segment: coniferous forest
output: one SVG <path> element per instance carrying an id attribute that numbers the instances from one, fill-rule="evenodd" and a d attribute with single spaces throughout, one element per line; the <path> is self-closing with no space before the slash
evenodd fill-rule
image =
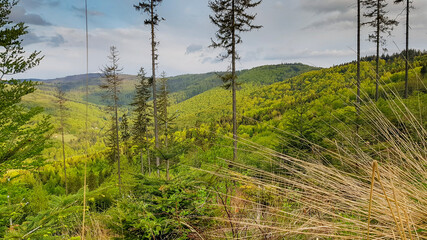
<path id="1" fill-rule="evenodd" d="M 411 47 L 411 25 L 419 24 L 410 17 L 422 1 L 396 0 L 357 0 L 350 6 L 356 14 L 351 20 L 356 41 L 353 60 L 328 67 L 320 67 L 302 63 L 278 63 L 248 68 L 241 65 L 247 54 L 240 54 L 246 38 L 263 30 L 258 14 L 264 10 L 262 0 L 210 0 L 205 2 L 211 13 L 205 16 L 210 22 L 212 29 L 209 49 L 218 51 L 217 62 L 225 63 L 229 67 L 205 73 L 171 76 L 162 69 L 162 24 L 168 21 L 168 15 L 162 9 L 173 1 L 167 0 L 122 1 L 141 21 L 140 27 L 148 34 L 139 42 L 151 50 L 141 57 L 151 64 L 139 66 L 139 71 L 134 73 L 125 72 L 120 48 L 112 44 L 105 52 L 104 62 L 96 62 L 99 72 L 90 72 L 91 52 L 89 46 L 99 44 L 91 40 L 90 18 L 97 14 L 90 0 L 83 1 L 81 11 L 86 22 L 85 33 L 80 42 L 85 51 L 77 54 L 82 64 L 81 74 L 52 79 L 20 78 L 15 76 L 38 68 L 49 57 L 40 50 L 27 50 L 26 38 L 35 32 L 24 22 L 15 21 L 14 12 L 20 3 L 14 0 L 0 0 L 0 239 L 9 239 L 322 239 L 427 239 L 427 51 Z M 399 26 L 405 29 L 398 51 L 389 51 L 397 44 L 389 40 Z M 399 9 L 401 17 L 397 18 L 389 12 L 390 7 Z M 266 36 L 261 44 L 269 44 Z"/>

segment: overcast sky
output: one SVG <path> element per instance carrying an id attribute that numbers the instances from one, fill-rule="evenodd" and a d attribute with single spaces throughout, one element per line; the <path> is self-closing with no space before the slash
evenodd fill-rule
<path id="1" fill-rule="evenodd" d="M 246 69 L 261 65 L 299 62 L 315 66 L 326 67 L 354 60 L 356 44 L 356 0 L 264 0 L 254 11 L 258 13 L 255 23 L 264 26 L 259 30 L 242 34 L 243 43 L 237 47 L 241 58 L 238 64 L 238 69 Z M 84 0 L 20 0 L 19 4 L 14 8 L 11 19 L 15 21 L 22 21 L 28 24 L 30 33 L 25 36 L 24 43 L 26 51 L 40 50 L 45 57 L 40 66 L 15 77 L 26 78 L 53 78 L 85 73 Z M 159 70 L 166 72 L 168 76 L 189 73 L 197 73 L 226 70 L 229 62 L 219 62 L 217 56 L 221 51 L 209 49 L 210 38 L 214 36 L 216 29 L 210 22 L 208 0 L 164 0 L 159 9 L 160 15 L 166 19 L 158 28 L 159 52 Z M 144 15 L 134 10 L 133 6 L 138 0 L 88 0 L 89 16 L 89 72 L 96 72 L 108 62 L 109 47 L 115 45 L 120 53 L 120 64 L 126 74 L 136 74 L 141 66 L 150 71 L 150 52 L 149 27 L 143 25 Z M 410 48 L 427 49 L 427 0 L 417 0 L 411 16 L 411 37 Z M 389 3 L 390 17 L 402 22 L 395 29 L 393 36 L 387 39 L 389 52 L 396 52 L 404 49 L 404 20 L 403 5 L 394 5 Z M 366 27 L 363 32 L 362 55 L 375 53 L 374 44 L 365 41 L 370 30 Z"/>

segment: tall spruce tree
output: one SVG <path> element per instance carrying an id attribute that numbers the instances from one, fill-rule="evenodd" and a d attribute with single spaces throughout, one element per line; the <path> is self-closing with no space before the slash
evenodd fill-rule
<path id="1" fill-rule="evenodd" d="M 120 155 L 120 150 L 119 143 L 120 145 L 119 132 L 118 109 L 119 101 L 119 97 L 120 87 L 122 80 L 118 74 L 123 70 L 119 67 L 118 62 L 119 60 L 118 51 L 114 45 L 110 49 L 110 54 L 108 57 L 110 63 L 103 67 L 102 71 L 105 82 L 100 85 L 100 88 L 106 90 L 105 97 L 108 102 L 108 109 L 111 113 L 111 117 L 112 121 L 109 136 L 110 140 L 109 141 L 110 145 L 111 153 L 112 160 L 117 161 L 118 169 L 118 181 L 119 191 L 121 194 L 121 178 Z"/>
<path id="2" fill-rule="evenodd" d="M 68 194 L 68 190 L 67 173 L 66 163 L 65 142 L 65 136 L 64 138 L 65 132 L 65 120 L 68 108 L 67 109 L 66 104 L 67 100 L 65 96 L 65 92 L 61 87 L 59 84 L 57 87 L 56 85 L 56 94 L 59 111 L 60 126 L 58 130 L 60 131 L 61 135 L 62 150 L 63 164 L 64 176 L 65 188 L 65 192 L 67 196 Z"/>
<path id="3" fill-rule="evenodd" d="M 8 169 L 17 168 L 30 167 L 31 164 L 22 165 L 22 161 L 31 158 L 34 160 L 41 160 L 40 154 L 47 144 L 52 127 L 47 116 L 40 118 L 43 108 L 32 108 L 28 109 L 19 105 L 23 96 L 31 93 L 36 90 L 36 83 L 28 81 L 8 80 L 3 79 L 6 76 L 11 76 L 18 73 L 22 73 L 38 65 L 42 59 L 39 52 L 35 51 L 27 56 L 22 46 L 22 36 L 28 33 L 27 28 L 24 23 L 14 23 L 8 19 L 12 9 L 18 1 L 0 0 L 0 172 L 4 172 Z M 32 161 L 34 165 L 41 161 Z"/>
<path id="4" fill-rule="evenodd" d="M 364 16 L 371 20 L 362 24 L 364 25 L 368 25 L 375 29 L 373 33 L 369 35 L 369 41 L 376 43 L 376 84 L 375 101 L 377 101 L 379 97 L 379 87 L 380 75 L 379 70 L 380 50 L 380 46 L 382 46 L 384 51 L 386 51 L 386 40 L 382 34 L 388 34 L 389 37 L 394 27 L 398 25 L 398 22 L 394 20 L 388 18 L 386 14 L 389 12 L 385 10 L 387 6 L 386 0 L 363 0 L 362 4 L 366 7 L 367 11 Z"/>
<path id="5" fill-rule="evenodd" d="M 211 22 L 219 28 L 215 35 L 216 40 L 212 39 L 211 47 L 224 49 L 225 53 L 219 56 L 222 61 L 231 57 L 231 72 L 223 76 L 224 87 L 228 89 L 231 88 L 232 94 L 232 111 L 233 115 L 232 119 L 233 123 L 233 144 L 234 148 L 233 153 L 233 160 L 237 160 L 237 143 L 238 139 L 237 132 L 237 106 L 236 93 L 237 89 L 236 62 L 239 58 L 236 48 L 236 45 L 242 43 L 241 33 L 261 28 L 263 26 L 255 25 L 252 23 L 256 16 L 256 14 L 248 13 L 248 10 L 257 6 L 263 1 L 261 0 L 257 1 L 249 0 L 209 0 L 209 6 L 214 13 L 214 15 L 210 15 Z"/>
<path id="6" fill-rule="evenodd" d="M 405 83 L 404 98 L 407 98 L 409 93 L 408 88 L 408 78 L 409 72 L 408 74 L 409 68 L 409 22 L 411 5 L 411 1 L 409 0 L 394 0 L 394 3 L 397 4 L 406 2 L 406 8 L 405 6 L 406 14 L 406 44 L 405 57 L 406 61 L 405 70 Z"/>
<path id="7" fill-rule="evenodd" d="M 137 10 L 147 14 L 148 18 L 144 22 L 145 25 L 149 25 L 151 28 L 151 40 L 152 74 L 152 78 L 153 100 L 153 109 L 154 125 L 155 149 L 159 148 L 159 132 L 157 112 L 157 105 L 156 82 L 156 70 L 158 57 L 157 50 L 158 41 L 156 41 L 155 28 L 164 19 L 159 16 L 157 12 L 157 7 L 161 4 L 163 0 L 143 0 L 133 7 Z M 158 176 L 160 176 L 160 160 L 157 156 L 156 160 L 157 172 Z"/>
<path id="8" fill-rule="evenodd" d="M 133 140 L 137 146 L 140 154 L 141 172 L 144 175 L 144 168 L 143 153 L 144 147 L 147 151 L 147 161 L 149 161 L 149 142 L 148 133 L 152 115 L 152 108 L 148 101 L 151 96 L 150 89 L 151 85 L 151 81 L 146 76 L 146 74 L 143 68 L 141 68 L 138 74 L 139 83 L 135 86 L 136 90 L 136 94 L 133 101 L 131 105 L 134 107 L 134 113 L 135 117 L 132 130 Z"/>

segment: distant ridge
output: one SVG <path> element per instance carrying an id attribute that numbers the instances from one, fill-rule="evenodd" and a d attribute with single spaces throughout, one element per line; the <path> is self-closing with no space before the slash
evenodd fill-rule
<path id="1" fill-rule="evenodd" d="M 214 88 L 222 86 L 222 81 L 219 77 L 225 72 L 208 72 L 210 73 L 190 74 L 186 74 L 169 77 L 168 86 L 172 102 L 177 103 L 181 102 Z M 238 78 L 238 82 L 261 85 L 268 85 L 276 82 L 280 82 L 306 72 L 320 69 L 315 67 L 310 66 L 299 63 L 288 63 L 282 64 L 259 66 L 251 69 L 243 70 L 237 72 Z M 77 75 L 73 75 L 61 78 L 49 79 L 29 79 L 43 83 L 39 88 L 46 91 L 52 91 L 53 85 L 60 84 L 63 90 L 72 93 L 76 101 L 84 101 L 83 94 L 86 83 L 86 74 L 81 74 Z M 129 105 L 133 98 L 135 86 L 138 80 L 136 75 L 121 74 L 123 81 L 121 87 L 121 105 Z M 102 81 L 102 75 L 99 73 L 89 73 L 89 101 L 94 104 L 103 105 L 102 95 L 101 91 L 98 87 Z"/>

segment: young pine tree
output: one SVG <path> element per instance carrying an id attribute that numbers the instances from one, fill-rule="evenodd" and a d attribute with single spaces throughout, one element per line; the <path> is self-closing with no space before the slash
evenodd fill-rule
<path id="1" fill-rule="evenodd" d="M 66 195 L 68 195 L 68 189 L 67 174 L 66 161 L 65 144 L 64 133 L 65 125 L 65 121 L 68 109 L 65 104 L 66 104 L 67 100 L 65 96 L 65 91 L 61 89 L 61 86 L 56 86 L 56 92 L 57 102 L 59 110 L 60 124 L 59 130 L 61 134 L 62 149 L 63 165 L 64 174 L 65 190 Z"/>
<path id="2" fill-rule="evenodd" d="M 159 42 L 156 41 L 155 28 L 164 18 L 159 17 L 157 11 L 157 7 L 161 4 L 163 0 L 143 0 L 133 7 L 138 11 L 144 12 L 150 16 L 144 22 L 145 25 L 149 25 L 151 29 L 151 40 L 152 74 L 152 78 L 153 100 L 153 108 L 154 124 L 155 146 L 156 149 L 159 148 L 159 132 L 157 112 L 157 105 L 156 82 L 156 70 L 158 57 L 157 50 L 157 46 Z M 160 162 L 159 158 L 156 158 L 157 173 L 160 177 Z"/>
<path id="3" fill-rule="evenodd" d="M 255 25 L 252 23 L 256 16 L 256 14 L 248 13 L 248 10 L 257 6 L 261 3 L 262 0 L 257 1 L 247 0 L 209 0 L 209 6 L 215 14 L 210 16 L 211 22 L 219 28 L 215 36 L 217 40 L 212 40 L 211 48 L 223 48 L 226 54 L 220 55 L 221 61 L 231 57 L 231 73 L 222 77 L 225 84 L 224 87 L 231 88 L 232 93 L 233 133 L 234 143 L 233 160 L 236 160 L 237 156 L 237 114 L 236 91 L 237 91 L 236 60 L 240 59 L 235 46 L 243 42 L 240 35 L 243 32 L 247 32 L 252 30 L 261 28 L 262 26 Z"/>
<path id="4" fill-rule="evenodd" d="M 110 111 L 112 120 L 111 125 L 109 136 L 109 146 L 111 150 L 111 154 L 112 160 L 117 161 L 118 167 L 118 181 L 119 191 L 121 194 L 121 176 L 120 159 L 119 134 L 118 111 L 120 86 L 122 82 L 122 80 L 119 75 L 122 70 L 118 64 L 119 59 L 118 54 L 116 47 L 112 46 L 110 49 L 110 54 L 107 58 L 110 60 L 110 64 L 105 66 L 102 70 L 105 82 L 99 86 L 106 91 L 105 97 L 107 100 L 109 105 L 108 110 Z"/>
<path id="5" fill-rule="evenodd" d="M 176 113 L 169 116 L 168 111 L 169 102 L 168 95 L 169 97 L 168 84 L 168 80 L 165 72 L 163 72 L 160 79 L 160 89 L 158 98 L 159 100 L 159 112 L 160 128 L 164 136 L 164 145 L 160 152 L 168 152 L 169 148 L 168 144 L 169 142 L 168 135 L 175 119 L 177 118 Z M 170 158 L 163 158 L 166 162 L 166 177 L 169 181 Z M 166 155 L 160 154 L 164 157 Z"/>
<path id="6" fill-rule="evenodd" d="M 138 146 L 138 150 L 140 154 L 141 169 L 141 173 L 144 174 L 144 168 L 143 153 L 144 147 L 148 152 L 149 146 L 148 136 L 149 126 L 151 122 L 152 108 L 148 101 L 151 96 L 150 90 L 151 84 L 150 80 L 145 76 L 146 74 L 143 68 L 141 68 L 138 75 L 139 83 L 135 86 L 136 90 L 136 94 L 134 98 L 133 103 L 131 104 L 134 108 L 134 113 L 135 117 L 132 132 L 134 143 Z M 147 154 L 147 161 L 150 157 L 148 153 Z"/>
<path id="7" fill-rule="evenodd" d="M 394 3 L 397 4 L 406 2 L 406 8 L 405 6 L 406 12 L 406 48 L 405 55 L 406 60 L 405 73 L 405 83 L 404 98 L 407 98 L 408 96 L 408 81 L 409 61 L 409 25 L 410 9 L 412 8 L 410 0 L 394 0 Z"/>
<path id="8" fill-rule="evenodd" d="M 165 72 L 163 72 L 160 79 L 160 89 L 158 95 L 158 116 L 160 125 L 159 129 L 165 137 L 165 145 L 167 145 L 167 141 L 168 115 L 168 105 L 169 107 L 168 95 L 169 93 L 167 87 L 168 80 L 166 76 Z"/>
<path id="9" fill-rule="evenodd" d="M 398 25 L 397 21 L 389 19 L 386 14 L 389 12 L 384 9 L 388 6 L 385 0 L 362 0 L 362 4 L 367 8 L 367 12 L 363 15 L 371 20 L 362 24 L 364 25 L 368 25 L 375 29 L 373 33 L 369 35 L 369 41 L 376 43 L 376 84 L 375 101 L 377 101 L 379 97 L 379 83 L 380 77 L 379 70 L 380 46 L 382 46 L 384 51 L 386 51 L 385 44 L 386 46 L 386 40 L 382 34 L 386 34 L 391 35 L 391 31 L 393 30 L 393 27 Z"/>
<path id="10" fill-rule="evenodd" d="M 122 117 L 121 124 L 120 122 L 121 140 L 124 145 L 124 153 L 128 160 L 129 161 L 131 160 L 130 151 L 129 140 L 131 136 L 130 134 L 129 125 L 127 114 L 123 114 Z"/>

